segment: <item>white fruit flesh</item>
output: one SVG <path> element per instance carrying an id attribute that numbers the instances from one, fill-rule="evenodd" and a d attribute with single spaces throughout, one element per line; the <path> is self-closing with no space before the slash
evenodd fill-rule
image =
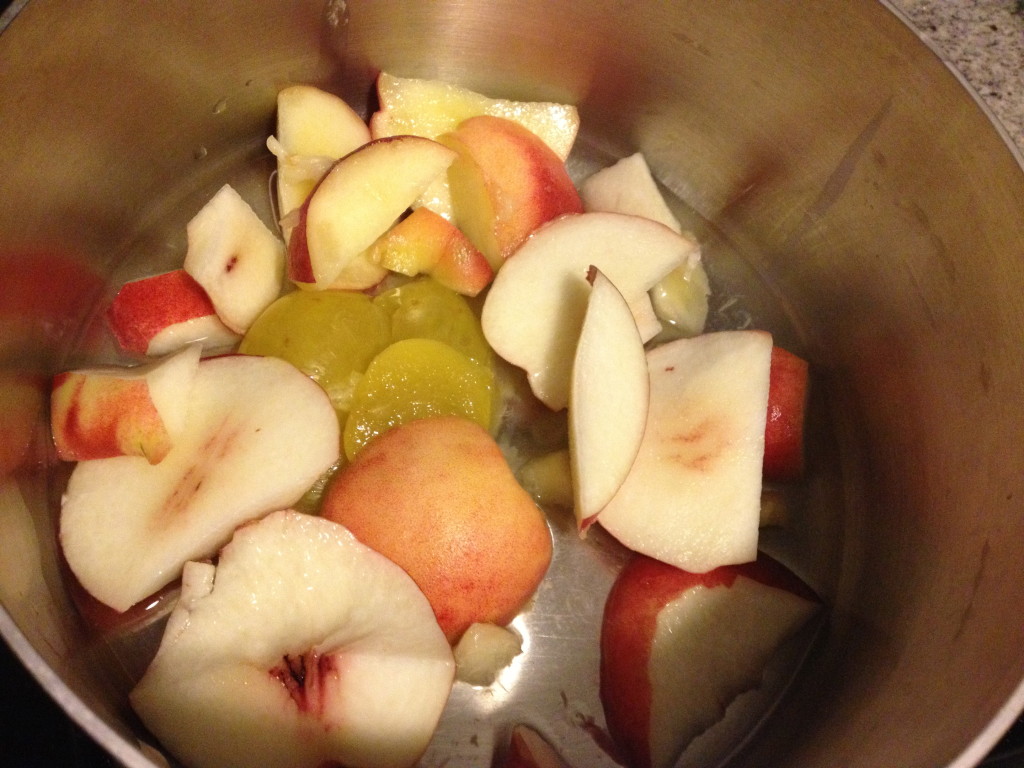
<path id="1" fill-rule="evenodd" d="M 308 199 L 305 224 L 309 258 L 315 283 L 322 288 L 330 285 L 350 262 L 382 235 L 415 200 L 432 180 L 445 172 L 456 156 L 455 152 L 434 141 L 414 136 L 403 136 L 373 142 L 339 160 Z"/>
<path id="2" fill-rule="evenodd" d="M 190 407 L 192 387 L 199 366 L 202 349 L 200 344 L 191 344 L 177 352 L 145 367 L 143 375 L 146 379 L 151 399 L 173 441 L 184 432 Z"/>
<path id="3" fill-rule="evenodd" d="M 765 666 L 780 644 L 807 621 L 817 609 L 816 604 L 788 591 L 768 586 L 752 579 L 740 576 L 729 586 L 693 587 L 668 604 L 658 615 L 648 667 L 651 684 L 651 760 L 653 768 L 669 768 L 692 739 L 721 719 L 727 706 L 736 696 L 760 683 Z"/>
<path id="4" fill-rule="evenodd" d="M 371 140 L 370 131 L 363 119 L 343 100 L 335 95 L 309 85 L 297 85 L 283 88 L 277 96 L 277 127 L 271 150 L 277 158 L 277 184 L 279 215 L 283 217 L 302 204 L 317 182 L 329 169 L 331 163 Z"/>
<path id="5" fill-rule="evenodd" d="M 131 703 L 146 725 L 174 755 L 193 768 L 224 768 L 259 765 L 263 768 L 317 768 L 326 764 L 382 768 L 412 766 L 426 748 L 450 692 L 454 667 L 450 648 L 425 598 L 408 576 L 393 563 L 357 541 L 343 526 L 318 518 L 284 510 L 240 529 L 223 551 L 216 566 L 189 563 L 181 602 L 172 614 L 158 654 L 131 696 Z"/>
<path id="6" fill-rule="evenodd" d="M 199 363 L 190 397 L 188 421 L 173 447 L 160 464 L 150 465 L 140 457 L 121 457 L 80 462 L 72 473 L 62 501 L 60 540 L 67 562 L 83 587 L 99 600 L 121 612 L 178 577 L 185 561 L 209 556 L 228 540 L 237 525 L 293 504 L 339 457 L 339 431 L 337 418 L 326 394 L 317 384 L 289 364 L 277 359 L 235 355 L 205 360 Z"/>
<path id="7" fill-rule="evenodd" d="M 509 665 L 515 657 L 522 652 L 522 641 L 512 630 L 492 624 L 474 623 L 463 634 L 454 650 L 457 679 L 474 686 L 487 686 L 493 683 L 501 671 Z"/>
<path id="8" fill-rule="evenodd" d="M 570 453 L 574 493 L 574 509 L 579 529 L 583 532 L 614 495 L 627 476 L 639 449 L 647 421 L 649 382 L 644 347 L 628 305 L 616 287 L 599 271 L 595 271 L 592 288 L 573 364 L 568 416 Z"/>
<path id="9" fill-rule="evenodd" d="M 256 317 L 279 296 L 283 281 L 285 262 L 284 244 L 268 229 L 250 207 L 232 187 L 225 184 L 186 226 L 188 245 L 183 267 L 207 293 L 220 319 L 235 333 L 244 333 Z"/>
<path id="10" fill-rule="evenodd" d="M 761 476 L 772 338 L 761 331 L 727 331 L 678 340 L 649 351 L 647 356 L 650 379 L 650 404 L 643 442 L 627 479 L 597 520 L 626 547 L 691 572 L 703 573 L 721 565 L 747 562 L 756 558 L 760 509 Z"/>
<path id="11" fill-rule="evenodd" d="M 146 351 L 147 356 L 161 356 L 172 352 L 192 343 L 199 343 L 205 352 L 225 351 L 240 342 L 240 336 L 225 325 L 218 316 L 211 314 L 166 326 L 152 337 Z"/>
<path id="12" fill-rule="evenodd" d="M 682 232 L 679 221 L 670 210 L 655 182 L 645 159 L 640 152 L 617 161 L 614 165 L 599 170 L 580 184 L 580 194 L 585 210 L 615 212 L 636 215 L 662 223 L 677 232 Z"/>
<path id="13" fill-rule="evenodd" d="M 482 327 L 489 344 L 504 359 L 526 371 L 535 396 L 555 411 L 568 404 L 572 361 L 589 295 L 586 277 L 591 264 L 612 280 L 636 315 L 650 316 L 650 302 L 647 291 L 698 247 L 693 241 L 649 219 L 614 213 L 587 213 L 564 216 L 545 225 L 531 235 L 497 273 L 483 308 Z"/>
<path id="14" fill-rule="evenodd" d="M 579 116 L 575 106 L 546 102 L 530 102 L 492 99 L 462 87 L 437 80 L 402 78 L 382 72 L 378 78 L 377 89 L 381 109 L 371 117 L 370 127 L 374 138 L 408 134 L 434 139 L 453 130 L 465 119 L 486 114 L 516 121 L 538 136 L 563 160 L 568 157 L 578 132 Z M 449 220 L 453 220 L 453 208 L 447 177 L 439 177 L 421 195 L 415 206 L 429 208 Z"/>

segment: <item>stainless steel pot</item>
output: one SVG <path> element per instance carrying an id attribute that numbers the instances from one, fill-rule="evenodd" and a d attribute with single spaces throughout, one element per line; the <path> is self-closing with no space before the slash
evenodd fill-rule
<path id="1" fill-rule="evenodd" d="M 580 165 L 641 149 L 711 251 L 713 280 L 745 296 L 753 319 L 811 358 L 824 437 L 815 441 L 802 535 L 793 543 L 806 573 L 832 604 L 827 629 L 767 727 L 735 759 L 732 766 L 967 766 L 977 764 L 1024 707 L 1024 446 L 1024 177 L 1021 160 L 962 84 L 885 5 L 871 0 L 618 2 L 315 0 L 125 3 L 106 0 L 14 3 L 0 41 L 0 423 L 7 445 L 0 453 L 0 632 L 41 684 L 90 733 L 126 766 L 146 766 L 118 677 L 75 620 L 52 535 L 60 471 L 49 458 L 44 397 L 47 375 L 97 347 L 81 329 L 113 279 L 172 262 L 179 226 L 205 191 L 239 169 L 266 167 L 260 146 L 271 127 L 276 90 L 291 82 L 320 82 L 365 107 L 376 71 L 451 79 L 494 94 L 578 102 L 583 118 Z"/>

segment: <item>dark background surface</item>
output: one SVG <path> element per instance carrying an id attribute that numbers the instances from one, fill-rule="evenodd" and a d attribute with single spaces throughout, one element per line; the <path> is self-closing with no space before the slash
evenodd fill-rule
<path id="1" fill-rule="evenodd" d="M 117 764 L 71 721 L 21 665 L 5 643 L 0 642 L 0 768 L 119 768 Z M 984 765 L 988 768 L 1024 768 L 1024 722 L 1018 722 Z M 11 0 L 0 0 L 0 14 L 11 5 Z"/>

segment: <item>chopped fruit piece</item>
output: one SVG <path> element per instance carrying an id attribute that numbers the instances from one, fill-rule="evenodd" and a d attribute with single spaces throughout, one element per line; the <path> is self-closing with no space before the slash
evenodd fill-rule
<path id="1" fill-rule="evenodd" d="M 232 187 L 224 185 L 187 225 L 188 246 L 183 267 L 207 293 L 220 319 L 235 333 L 244 333 L 256 316 L 279 296 L 282 287 L 285 258 L 285 247 Z"/>
<path id="2" fill-rule="evenodd" d="M 381 72 L 377 81 L 377 91 L 380 108 L 371 118 L 370 123 L 374 138 L 404 134 L 409 134 L 435 138 L 454 129 L 466 119 L 480 115 L 489 115 L 513 120 L 540 137 L 563 161 L 568 157 L 578 132 L 579 116 L 575 106 L 546 102 L 529 102 L 490 98 L 453 84 L 437 80 L 406 78 Z"/>
<path id="3" fill-rule="evenodd" d="M 485 114 L 513 120 L 541 138 L 562 161 L 567 160 L 579 129 L 579 116 L 575 107 L 558 103 L 513 101 L 489 98 L 459 86 L 437 80 L 401 78 L 383 72 L 378 77 L 377 88 L 380 110 L 371 117 L 370 126 L 374 138 L 396 135 L 409 134 L 435 139 L 453 130 L 467 118 Z M 447 179 L 442 177 L 434 182 L 416 204 L 427 207 L 450 220 L 452 216 L 452 204 Z"/>
<path id="4" fill-rule="evenodd" d="M 676 232 L 682 231 L 678 220 L 667 205 L 642 154 L 636 153 L 595 173 L 581 184 L 580 191 L 585 210 L 620 213 L 640 216 L 663 224 Z M 653 306 L 658 319 L 668 324 L 670 332 L 677 337 L 687 337 L 697 335 L 703 331 L 708 310 L 709 284 L 700 257 L 699 251 L 695 251 L 677 268 L 670 273 L 651 290 Z"/>
<path id="5" fill-rule="evenodd" d="M 448 177 L 451 190 L 455 222 L 487 259 L 495 272 L 531 233 L 546 222 L 564 214 L 582 212 L 582 204 L 562 160 L 537 136 L 512 120 L 484 115 L 471 118 L 461 123 L 456 130 L 438 139 L 458 152 L 458 157 L 449 169 Z"/>
<path id="6" fill-rule="evenodd" d="M 650 350 L 647 355 L 650 384 L 650 404 L 646 428 L 637 458 L 620 490 L 599 515 L 598 522 L 628 548 L 693 572 L 704 572 L 722 565 L 752 561 L 757 553 L 765 421 L 772 342 L 771 335 L 760 331 L 726 331 L 677 340 Z"/>
<path id="7" fill-rule="evenodd" d="M 509 629 L 492 624 L 474 623 L 464 633 L 454 649 L 457 680 L 476 686 L 489 686 L 496 680 L 499 673 L 511 663 L 513 659 L 522 652 L 522 642 L 518 635 Z"/>
<path id="8" fill-rule="evenodd" d="M 124 456 L 142 456 L 152 465 L 162 461 L 184 429 L 192 384 L 198 368 L 201 350 L 197 344 L 147 365 L 132 368 L 116 367 L 90 368 L 60 373 L 54 377 L 51 393 L 51 431 L 59 459 L 66 461 L 76 461 Z"/>
<path id="9" fill-rule="evenodd" d="M 85 589 L 102 602 L 122 612 L 178 577 L 185 561 L 210 556 L 228 540 L 237 525 L 291 505 L 338 459 L 340 438 L 337 419 L 324 391 L 290 364 L 273 358 L 232 355 L 200 361 L 188 400 L 188 417 L 180 436 L 160 464 L 150 465 L 142 458 L 130 456 L 79 462 L 73 470 L 63 497 L 60 519 L 60 542 L 69 567 Z"/>
<path id="10" fill-rule="evenodd" d="M 362 291 L 369 291 L 382 283 L 388 276 L 388 270 L 371 259 L 367 250 L 353 258 L 342 270 L 329 286 L 329 290 Z M 301 283 L 297 283 L 298 287 L 308 290 L 317 288 L 315 286 Z"/>
<path id="11" fill-rule="evenodd" d="M 463 295 L 476 296 L 493 279 L 493 270 L 483 255 L 458 228 L 442 217 L 425 207 L 414 211 L 380 238 L 369 251 L 371 260 L 388 269 L 410 277 L 425 274 L 431 275 L 443 285 Z"/>
<path id="12" fill-rule="evenodd" d="M 590 213 L 559 218 L 534 233 L 497 274 L 487 296 L 482 313 L 482 328 L 495 353 L 526 371 L 535 396 L 555 411 L 568 404 L 572 362 L 589 294 L 586 278 L 590 265 L 602 271 L 621 291 L 636 319 L 644 306 L 651 315 L 648 290 L 697 248 L 694 242 L 649 219 L 613 213 Z M 641 329 L 641 338 L 646 342 L 660 330 L 660 323 L 653 328 Z"/>
<path id="13" fill-rule="evenodd" d="M 522 466 L 517 474 L 521 484 L 541 507 L 554 506 L 572 509 L 574 501 L 569 454 L 568 450 L 558 450 L 531 459 Z"/>
<path id="14" fill-rule="evenodd" d="M 535 731 L 523 725 L 517 725 L 512 732 L 508 749 L 502 761 L 498 765 L 502 768 L 568 768 L 551 746 Z"/>
<path id="15" fill-rule="evenodd" d="M 289 362 L 311 377 L 326 390 L 342 425 L 350 410 L 355 383 L 376 355 L 391 343 L 389 317 L 366 295 L 336 291 L 311 292 L 297 291 L 281 297 L 265 311 L 250 328 L 238 350 L 244 354 L 279 357 Z"/>
<path id="16" fill-rule="evenodd" d="M 644 347 L 629 307 L 619 290 L 599 270 L 591 268 L 590 279 L 592 287 L 573 363 L 568 413 L 569 427 L 569 445 L 574 493 L 574 511 L 581 535 L 591 525 L 625 480 L 640 448 L 646 425 L 650 387 Z"/>
<path id="17" fill-rule="evenodd" d="M 188 394 L 199 362 L 200 350 L 197 344 L 172 356 L 147 365 L 130 368 L 114 366 L 81 369 L 57 374 L 53 379 L 50 399 L 51 431 L 58 457 L 67 462 L 130 455 L 143 457 L 155 465 L 170 451 L 174 438 L 182 431 L 188 408 Z"/>
<path id="18" fill-rule="evenodd" d="M 479 320 L 467 301 L 450 289 L 429 278 L 422 278 L 402 285 L 380 294 L 373 301 L 390 315 L 392 324 L 392 334 L 395 341 L 412 338 L 426 338 L 444 342 L 479 363 L 489 365 L 492 360 L 492 354 L 481 329 Z"/>
<path id="19" fill-rule="evenodd" d="M 105 317 L 122 350 L 140 355 L 161 356 L 195 342 L 201 343 L 204 351 L 216 351 L 229 348 L 238 342 L 239 336 L 224 324 L 217 315 L 209 297 L 203 288 L 183 268 L 126 283 L 118 291 Z"/>
<path id="20" fill-rule="evenodd" d="M 277 188 L 279 215 L 283 216 L 300 207 L 332 163 L 370 141 L 370 131 L 363 119 L 345 102 L 335 95 L 309 85 L 294 85 L 282 89 L 277 95 L 277 118 L 276 137 L 272 137 L 279 151 L 274 153 L 277 157 Z"/>
<path id="21" fill-rule="evenodd" d="M 708 312 L 708 300 L 710 289 L 708 278 L 702 264 L 699 252 L 689 254 L 683 264 L 672 271 L 651 289 L 650 294 L 655 313 L 658 319 L 667 324 L 672 335 L 679 337 L 691 337 L 703 333 Z"/>
<path id="22" fill-rule="evenodd" d="M 776 489 L 762 489 L 759 524 L 760 528 L 773 527 L 784 527 L 789 524 L 791 500 L 786 497 L 783 493 Z"/>
<path id="23" fill-rule="evenodd" d="M 431 339 L 413 338 L 397 341 L 376 356 L 356 385 L 350 413 L 344 428 L 344 448 L 346 456 L 351 459 L 378 436 L 400 424 L 432 416 L 449 415 L 465 417 L 486 429 L 490 428 L 493 419 L 494 377 L 490 367 L 480 364 L 445 343 Z"/>
<path id="24" fill-rule="evenodd" d="M 450 693 L 454 666 L 451 651 L 422 593 L 399 567 L 357 541 L 346 529 L 329 521 L 286 510 L 239 529 L 220 555 L 217 566 L 191 561 L 185 568 L 181 599 L 169 619 L 159 651 L 129 699 L 143 722 L 177 758 L 193 768 L 246 765 L 267 768 L 318 768 L 333 765 L 410 768 L 426 749 Z"/>
<path id="25" fill-rule="evenodd" d="M 456 157 L 456 153 L 433 140 L 412 136 L 400 136 L 371 142 L 340 159 L 323 178 L 300 208 L 298 220 L 289 238 L 289 278 L 316 288 L 329 288 L 349 263 L 369 247 L 390 228 L 434 178 L 444 173 Z"/>
<path id="26" fill-rule="evenodd" d="M 585 210 L 589 211 L 622 213 L 640 216 L 663 224 L 679 234 L 682 230 L 679 221 L 668 207 L 652 175 L 644 157 L 640 152 L 617 161 L 611 166 L 601 169 L 583 181 L 580 187 L 580 194 Z"/>
<path id="27" fill-rule="evenodd" d="M 634 768 L 669 768 L 692 739 L 721 719 L 729 703 L 741 693 L 759 685 L 766 665 L 779 646 L 810 619 L 821 604 L 812 591 L 782 565 L 762 555 L 755 563 L 720 568 L 706 574 L 693 574 L 642 556 L 631 561 L 619 575 L 606 601 L 601 634 L 600 693 L 610 733 Z"/>
<path id="28" fill-rule="evenodd" d="M 439 417 L 413 421 L 391 429 L 366 446 L 331 484 L 324 499 L 323 516 L 347 526 L 357 538 L 406 569 L 427 597 L 448 639 L 455 643 L 472 623 L 508 624 L 530 599 L 546 572 L 552 553 L 552 541 L 544 516 L 515 479 L 494 439 L 480 426 L 460 417 Z"/>
<path id="29" fill-rule="evenodd" d="M 807 402 L 808 386 L 808 363 L 803 359 L 779 347 L 774 347 L 772 351 L 763 469 L 765 480 L 780 482 L 797 480 L 802 476 L 804 469 L 804 416 Z"/>

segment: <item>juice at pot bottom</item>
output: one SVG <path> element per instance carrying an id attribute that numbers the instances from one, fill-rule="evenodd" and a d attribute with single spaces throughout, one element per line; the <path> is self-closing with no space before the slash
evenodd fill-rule
<path id="1" fill-rule="evenodd" d="M 548 517 L 554 540 L 554 557 L 548 574 L 529 607 L 511 625 L 523 640 L 523 651 L 490 687 L 483 688 L 457 683 L 422 765 L 468 766 L 489 765 L 495 749 L 515 723 L 531 724 L 548 737 L 570 766 L 615 767 L 598 693 L 599 637 L 604 598 L 629 554 L 597 525 L 582 542 L 570 513 L 549 508 Z M 122 282 L 180 267 L 185 247 L 185 224 L 225 181 L 235 187 L 267 223 L 274 220 L 268 182 L 274 166 L 259 137 L 230 155 L 215 158 L 198 152 L 194 171 L 152 204 L 127 236 L 111 284 L 110 297 Z M 841 503 L 835 446 L 822 403 L 824 394 L 814 390 L 808 421 L 809 472 L 814 480 L 771 490 L 786 510 L 786 525 L 762 531 L 760 547 L 792 568 L 827 600 L 838 578 Z M 707 330 L 757 328 L 771 331 L 778 343 L 802 355 L 802 333 L 790 319 L 799 316 L 743 256 L 753 247 L 726 238 L 684 202 L 663 190 L 678 219 L 699 238 L 712 290 Z M 721 723 L 694 742 L 680 760 L 680 767 L 721 765 L 756 729 L 793 678 L 813 644 L 816 627 L 810 627 L 786 645 L 766 671 L 762 687 L 737 699 Z M 128 630 L 105 632 L 87 647 L 80 663 L 92 665 L 125 699 L 155 653 L 173 597 L 173 589 Z M 555 445 L 564 431 L 564 418 L 547 417 L 542 424 L 512 424 L 498 437 L 514 468 Z M 65 367 L 101 362 L 124 362 L 109 335 L 82 332 L 83 343 L 71 351 Z M 615 161 L 583 133 L 568 165 L 577 181 Z M 92 323 L 103 324 L 101 305 Z"/>

